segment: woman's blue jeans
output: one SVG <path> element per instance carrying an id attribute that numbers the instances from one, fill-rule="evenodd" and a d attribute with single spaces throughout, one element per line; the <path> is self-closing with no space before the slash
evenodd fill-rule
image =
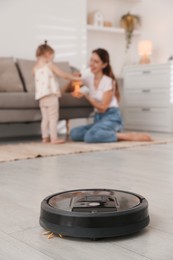
<path id="1" fill-rule="evenodd" d="M 73 141 L 83 141 L 87 143 L 101 143 L 116 142 L 117 138 L 116 133 L 122 131 L 123 127 L 122 119 L 121 114 L 119 108 L 109 108 L 103 113 L 96 113 L 94 119 L 94 123 L 87 125 L 73 128 L 70 133 L 70 136 Z"/>

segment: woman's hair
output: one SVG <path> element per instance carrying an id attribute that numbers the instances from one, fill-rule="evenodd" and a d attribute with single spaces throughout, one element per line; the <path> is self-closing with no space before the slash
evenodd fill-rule
<path id="1" fill-rule="evenodd" d="M 53 54 L 54 53 L 54 49 L 46 43 L 48 42 L 46 41 L 45 40 L 44 44 L 39 45 L 37 48 L 36 53 L 36 57 L 42 56 L 43 55 L 48 52 Z"/>
<path id="2" fill-rule="evenodd" d="M 110 59 L 109 54 L 105 49 L 99 48 L 94 50 L 93 49 L 92 53 L 96 53 L 98 55 L 102 62 L 107 64 L 107 65 L 103 70 L 103 74 L 104 74 L 112 78 L 112 79 L 115 84 L 115 95 L 118 100 L 120 99 L 120 94 L 118 85 L 117 80 L 112 70 L 112 68 L 110 64 Z"/>

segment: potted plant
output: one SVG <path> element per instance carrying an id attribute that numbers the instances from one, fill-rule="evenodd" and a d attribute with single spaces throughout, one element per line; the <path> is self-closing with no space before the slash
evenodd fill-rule
<path id="1" fill-rule="evenodd" d="M 125 30 L 126 42 L 126 49 L 127 51 L 130 46 L 132 40 L 133 32 L 136 27 L 136 26 L 140 24 L 140 17 L 137 15 L 130 14 L 129 11 L 128 13 L 122 16 L 120 21 L 121 25 Z"/>

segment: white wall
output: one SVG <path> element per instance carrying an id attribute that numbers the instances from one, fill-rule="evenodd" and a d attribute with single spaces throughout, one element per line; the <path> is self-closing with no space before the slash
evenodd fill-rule
<path id="1" fill-rule="evenodd" d="M 86 32 L 85 27 L 87 11 L 99 10 L 103 12 L 105 20 L 111 21 L 114 26 L 119 26 L 119 21 L 121 16 L 129 11 L 132 13 L 140 15 L 142 19 L 141 34 L 133 37 L 133 44 L 131 45 L 130 58 L 132 63 L 137 63 L 139 59 L 137 52 L 137 44 L 140 39 L 150 39 L 153 43 L 153 48 L 152 63 L 158 63 L 165 62 L 173 52 L 173 34 L 171 33 L 173 26 L 173 20 L 172 16 L 173 4 L 173 0 L 141 0 L 137 1 L 123 0 L 30 0 L 0 0 L 0 34 L 1 38 L 0 47 L 0 56 L 10 56 L 33 59 L 37 45 L 47 39 L 51 45 L 55 48 L 57 53 L 56 60 L 69 60 L 72 65 L 82 68 L 86 61 L 86 44 L 88 44 L 87 52 L 88 54 L 87 61 L 93 48 L 103 47 L 109 50 L 113 67 L 116 74 L 120 74 L 126 58 L 125 51 L 125 36 L 122 34 L 87 32 L 88 41 L 86 41 Z"/>
<path id="2" fill-rule="evenodd" d="M 127 0 L 88 0 L 87 12 L 89 13 L 96 10 L 99 10 L 103 13 L 105 20 L 111 21 L 116 28 L 121 24 L 119 22 L 122 15 L 128 12 L 139 15 L 141 18 L 140 35 L 134 35 L 132 43 L 130 48 L 129 57 L 131 63 L 139 63 L 139 57 L 137 51 L 138 42 L 141 40 L 151 40 L 153 43 L 153 53 L 151 59 L 152 63 L 161 63 L 166 62 L 168 58 L 173 52 L 173 35 L 172 31 L 173 25 L 173 18 L 172 14 L 173 8 L 173 0 L 141 0 L 137 1 Z M 96 48 L 101 47 L 105 48 L 109 51 L 114 71 L 116 75 L 121 76 L 122 70 L 127 58 L 125 52 L 125 38 L 123 34 L 117 34 L 101 32 L 92 32 L 88 31 L 88 61 L 91 51 Z"/>
<path id="3" fill-rule="evenodd" d="M 85 28 L 86 18 L 86 0 L 44 0 L 0 0 L 0 34 L 1 38 L 0 47 L 0 56 L 11 56 L 21 58 L 35 59 L 35 50 L 38 45 L 47 39 L 50 45 L 56 49 L 56 60 L 62 61 L 63 60 L 68 60 L 71 64 L 81 68 L 86 62 L 86 32 Z"/>
<path id="4" fill-rule="evenodd" d="M 173 54 L 173 32 L 172 34 L 173 26 L 173 1 L 171 0 L 142 0 L 140 4 L 136 5 L 134 8 L 134 12 L 137 13 L 141 16 L 142 20 L 141 34 L 140 39 L 148 39 L 152 41 L 153 43 L 153 53 L 151 59 L 153 63 L 162 63 L 166 62 L 169 56 Z"/>

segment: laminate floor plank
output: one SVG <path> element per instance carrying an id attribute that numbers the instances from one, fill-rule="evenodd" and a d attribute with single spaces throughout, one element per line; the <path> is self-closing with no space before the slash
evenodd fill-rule
<path id="1" fill-rule="evenodd" d="M 41 253 L 49 255 L 52 258 L 57 260 L 62 259 L 74 259 L 87 260 L 85 259 L 93 260 L 97 259 L 104 260 L 108 260 L 112 259 L 117 260 L 126 260 L 124 259 L 133 260 L 147 260 L 150 259 L 138 253 L 136 254 L 135 250 L 127 249 L 124 247 L 117 245 L 116 240 L 100 240 L 94 241 L 87 239 L 62 238 L 57 237 L 49 239 L 41 233 L 44 231 L 40 228 L 35 229 L 31 229 L 23 232 L 19 232 L 11 235 L 17 237 L 23 241 L 28 245 L 40 251 Z"/>
<path id="2" fill-rule="evenodd" d="M 173 177 L 173 143 L 152 145 L 102 152 L 95 152 L 62 156 L 23 160 L 0 164 L 0 259 L 5 260 L 45 260 L 49 260 L 53 259 L 62 260 L 93 260 L 97 259 L 104 260 L 112 259 L 119 260 L 173 260 L 173 209 L 172 205 Z M 150 223 L 148 227 L 136 234 L 129 236 L 95 241 L 70 238 L 60 238 L 56 237 L 50 240 L 46 237 L 42 235 L 43 229 L 39 226 L 40 205 L 42 200 L 47 196 L 51 194 L 63 191 L 83 188 L 105 188 L 131 191 L 142 195 L 148 200 L 149 204 Z"/>
<path id="3" fill-rule="evenodd" d="M 10 236 L 1 232 L 0 233 L 0 259 L 3 260 L 46 260 L 53 260 L 53 259 L 45 254 L 42 253 L 35 249 L 30 246 L 26 245 L 26 243 L 17 239 L 13 238 Z"/>

